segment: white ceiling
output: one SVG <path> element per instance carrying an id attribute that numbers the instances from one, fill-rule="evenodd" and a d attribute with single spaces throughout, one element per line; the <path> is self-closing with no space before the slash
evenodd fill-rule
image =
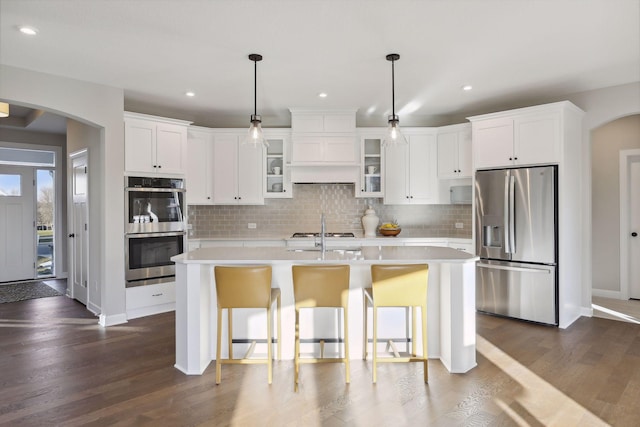
<path id="1" fill-rule="evenodd" d="M 402 55 L 396 66 L 396 110 L 403 125 L 438 125 L 452 123 L 469 115 L 560 99 L 567 94 L 640 81 L 640 0 L 70 0 L 0 0 L 0 64 L 123 88 L 127 110 L 194 121 L 197 125 L 217 127 L 247 127 L 253 108 L 253 64 L 246 55 L 259 52 L 265 59 L 258 63 L 258 111 L 265 127 L 290 125 L 289 107 L 358 108 L 358 126 L 384 126 L 391 109 L 391 64 L 384 58 L 389 52 Z M 26 37 L 16 30 L 18 25 L 30 25 L 40 30 L 36 37 Z M 467 93 L 460 88 L 469 83 L 475 88 Z M 191 99 L 183 94 L 190 89 L 197 94 Z M 318 92 L 328 92 L 328 98 L 319 99 Z"/>

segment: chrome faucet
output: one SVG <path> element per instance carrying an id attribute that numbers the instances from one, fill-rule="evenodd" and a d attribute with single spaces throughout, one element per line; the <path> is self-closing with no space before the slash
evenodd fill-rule
<path id="1" fill-rule="evenodd" d="M 320 241 L 319 245 L 316 241 L 316 246 L 320 246 L 323 253 L 325 252 L 326 246 L 326 229 L 325 216 L 323 212 L 321 215 L 321 226 L 320 237 Z"/>

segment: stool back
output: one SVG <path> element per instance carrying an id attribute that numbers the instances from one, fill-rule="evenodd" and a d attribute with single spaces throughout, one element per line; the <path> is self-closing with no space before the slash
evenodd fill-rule
<path id="1" fill-rule="evenodd" d="M 294 293 L 294 297 L 297 307 L 347 307 L 349 286 L 349 278 L 350 270 L 349 265 L 294 265 L 292 269 Z"/>
<path id="2" fill-rule="evenodd" d="M 272 270 L 271 266 L 255 265 L 253 266 L 216 266 L 214 269 L 218 306 L 221 308 L 269 308 L 271 300 L 271 288 Z"/>
<path id="3" fill-rule="evenodd" d="M 422 264 L 388 265 L 382 264 L 371 265 L 373 296 L 374 306 L 381 307 L 399 307 L 418 306 L 424 304 L 427 298 L 428 276 L 428 264 Z"/>

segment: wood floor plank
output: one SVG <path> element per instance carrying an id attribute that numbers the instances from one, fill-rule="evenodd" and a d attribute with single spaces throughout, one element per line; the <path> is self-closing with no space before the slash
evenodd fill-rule
<path id="1" fill-rule="evenodd" d="M 424 385 L 421 364 L 382 364 L 378 369 L 378 384 L 371 383 L 371 361 L 354 360 L 351 364 L 351 384 L 345 384 L 344 366 L 337 364 L 303 365 L 299 393 L 293 390 L 293 361 L 275 361 L 273 384 L 268 386 L 265 365 L 224 365 L 222 383 L 216 386 L 214 363 L 200 376 L 187 376 L 172 367 L 175 361 L 175 317 L 173 312 L 133 320 L 124 325 L 100 328 L 95 317 L 79 303 L 62 296 L 0 305 L 0 426 L 185 426 L 360 426 L 575 425 L 636 426 L 640 415 L 640 325 L 599 318 L 581 318 L 566 330 L 477 314 L 478 366 L 465 374 L 450 374 L 438 360 L 429 361 L 430 382 Z"/>

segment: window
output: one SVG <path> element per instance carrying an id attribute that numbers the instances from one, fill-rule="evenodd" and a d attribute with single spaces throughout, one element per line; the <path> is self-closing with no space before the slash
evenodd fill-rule
<path id="1" fill-rule="evenodd" d="M 0 174 L 0 196 L 21 196 L 21 175 L 17 174 Z"/>

